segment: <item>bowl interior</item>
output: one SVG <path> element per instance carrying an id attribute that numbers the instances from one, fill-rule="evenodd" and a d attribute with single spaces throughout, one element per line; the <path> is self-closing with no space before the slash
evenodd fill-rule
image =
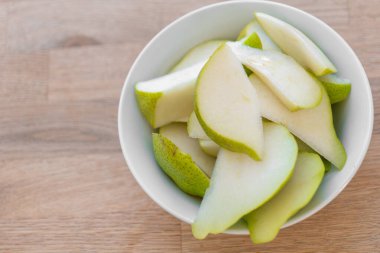
<path id="1" fill-rule="evenodd" d="M 256 1 L 234 1 L 206 7 L 190 13 L 174 22 L 158 34 L 145 48 L 141 53 L 130 70 L 121 95 L 119 111 L 119 133 L 122 150 L 129 167 L 135 178 L 148 195 L 163 208 L 176 217 L 188 223 L 193 221 L 199 208 L 200 200 L 183 193 L 161 170 L 155 161 L 152 148 L 151 129 L 140 112 L 134 96 L 134 86 L 138 81 L 147 80 L 164 74 L 192 47 L 204 41 L 212 39 L 229 39 L 234 40 L 243 26 L 251 20 L 254 11 L 262 11 L 286 21 L 298 28 L 316 42 L 338 68 L 340 76 L 350 79 L 352 83 L 352 89 L 349 99 L 333 107 L 335 117 L 334 121 L 338 134 L 346 149 L 348 158 L 344 169 L 339 172 L 334 169 L 326 175 L 323 182 L 315 196 L 308 206 L 295 215 L 284 227 L 297 223 L 316 212 L 326 205 L 341 192 L 354 175 L 361 163 L 367 150 L 372 130 L 373 112 L 372 98 L 368 81 L 362 66 L 357 57 L 351 49 L 338 34 L 321 21 L 310 15 L 297 9 L 279 3 Z M 247 233 L 244 224 L 239 224 L 226 231 L 230 233 Z"/>

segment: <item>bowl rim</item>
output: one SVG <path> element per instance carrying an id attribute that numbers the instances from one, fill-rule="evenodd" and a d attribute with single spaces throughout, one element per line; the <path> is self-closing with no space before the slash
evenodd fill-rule
<path id="1" fill-rule="evenodd" d="M 122 152 L 128 168 L 139 185 L 148 196 L 158 205 L 163 209 L 178 219 L 189 224 L 193 221 L 167 206 L 165 206 L 154 198 L 152 193 L 148 191 L 143 181 L 136 175 L 136 171 L 132 168 L 129 154 L 127 152 L 125 147 L 122 121 L 122 107 L 126 99 L 127 87 L 132 74 L 135 70 L 136 66 L 140 59 L 151 45 L 163 34 L 172 27 L 183 20 L 188 18 L 199 12 L 209 9 L 226 5 L 236 5 L 246 3 L 263 3 L 290 9 L 303 15 L 305 15 L 317 22 L 322 26 L 330 31 L 339 41 L 343 45 L 351 52 L 354 57 L 354 60 L 359 68 L 358 69 L 359 74 L 363 77 L 364 86 L 368 87 L 365 90 L 367 94 L 369 107 L 368 114 L 369 122 L 364 142 L 363 147 L 358 156 L 359 157 L 357 161 L 353 166 L 351 173 L 347 178 L 340 188 L 336 190 L 312 210 L 294 219 L 290 220 L 281 227 L 283 228 L 287 228 L 310 217 L 325 207 L 335 199 L 346 187 L 358 171 L 367 153 L 371 140 L 373 128 L 374 112 L 373 98 L 370 84 L 363 66 L 355 52 L 350 46 L 336 31 L 323 21 L 311 14 L 307 12 L 286 4 L 276 2 L 261 0 L 235 0 L 207 5 L 196 9 L 189 12 L 176 19 L 162 29 L 147 43 L 137 56 L 129 70 L 121 91 L 118 108 L 118 128 L 119 140 Z M 232 234 L 247 234 L 248 231 L 229 229 L 223 233 Z"/>

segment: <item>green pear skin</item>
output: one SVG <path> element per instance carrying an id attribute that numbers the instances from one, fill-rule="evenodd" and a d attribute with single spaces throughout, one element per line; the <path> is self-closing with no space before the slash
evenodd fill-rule
<path id="1" fill-rule="evenodd" d="M 183 153 L 190 155 L 192 159 L 199 168 L 209 177 L 211 177 L 212 173 L 215 163 L 215 158 L 212 156 L 206 154 L 199 145 L 199 143 L 197 139 L 190 138 L 187 133 L 186 124 L 182 123 L 172 123 L 164 126 L 159 129 L 159 134 L 165 137 L 175 144 Z"/>
<path id="2" fill-rule="evenodd" d="M 263 150 L 263 131 L 261 115 L 256 92 L 245 73 L 241 64 L 227 45 L 224 44 L 216 50 L 202 70 L 198 80 L 195 95 L 195 110 L 196 116 L 202 128 L 208 137 L 220 146 L 231 151 L 245 153 L 257 160 L 261 158 Z"/>
<path id="3" fill-rule="evenodd" d="M 300 139 L 295 136 L 295 137 L 298 147 L 299 152 L 307 152 L 315 153 L 317 152 L 310 147 L 304 142 Z M 331 170 L 331 163 L 323 157 L 321 157 L 322 160 L 324 164 L 325 170 L 326 173 Z"/>
<path id="4" fill-rule="evenodd" d="M 345 150 L 343 145 L 337 137 L 334 127 L 330 101 L 326 91 L 321 84 L 322 96 L 322 100 L 316 108 L 302 110 L 294 112 L 289 111 L 271 91 L 254 74 L 249 77 L 256 90 L 260 101 L 260 106 L 263 117 L 275 122 L 282 124 L 288 128 L 293 134 L 299 138 L 314 150 L 329 161 L 339 169 L 343 168 L 347 158 Z"/>
<path id="5" fill-rule="evenodd" d="M 253 48 L 262 49 L 262 44 L 261 40 L 259 36 L 259 35 L 255 32 L 248 36 L 246 38 L 242 39 L 243 45 L 245 45 Z M 246 71 L 247 76 L 248 76 L 253 73 L 252 72 L 250 69 L 245 66 L 243 66 L 245 73 Z"/>
<path id="6" fill-rule="evenodd" d="M 278 192 L 285 184 L 291 176 L 295 165 L 298 149 L 296 142 L 294 138 L 285 127 L 274 123 L 264 123 L 264 131 L 265 145 L 264 156 L 261 161 L 256 161 L 245 154 L 231 152 L 222 148 L 220 149 L 214 169 L 209 188 L 202 202 L 196 218 L 192 226 L 192 231 L 195 238 L 200 239 L 204 239 L 209 233 L 214 234 L 221 233 L 234 224 L 243 216 L 262 205 Z"/>
<path id="7" fill-rule="evenodd" d="M 249 229 L 252 242 L 256 244 L 271 242 L 277 235 L 281 228 L 287 221 L 290 218 L 301 209 L 308 204 L 316 192 L 323 179 L 325 168 L 320 156 L 314 153 L 301 152 L 298 156 L 293 175 L 282 190 L 269 201 L 262 206 L 245 216 L 245 220 L 247 223 Z"/>
<path id="8" fill-rule="evenodd" d="M 162 92 L 151 93 L 137 90 L 135 90 L 136 97 L 139 105 L 140 110 L 145 117 L 149 124 L 153 127 L 155 127 L 155 109 L 158 101 L 162 95 Z"/>
<path id="9" fill-rule="evenodd" d="M 203 197 L 206 191 L 209 186 L 209 178 L 198 166 L 189 154 L 183 152 L 170 140 L 161 134 L 156 133 L 152 133 L 154 154 L 157 162 L 162 169 L 175 183 L 182 191 L 191 195 L 196 196 Z"/>
<path id="10" fill-rule="evenodd" d="M 315 107 L 321 102 L 321 90 L 317 81 L 300 65 L 292 58 L 280 52 L 265 50 L 261 50 L 235 43 L 227 43 L 241 63 L 255 73 L 273 92 L 289 110 L 294 111 Z"/>
<path id="11" fill-rule="evenodd" d="M 243 41 L 247 39 L 250 35 L 256 33 L 260 39 L 261 49 L 268 50 L 278 51 L 281 52 L 281 50 L 268 36 L 257 21 L 256 20 L 252 20 L 251 22 L 247 24 L 239 34 L 237 41 Z"/>
<path id="12" fill-rule="evenodd" d="M 184 118 L 188 118 L 193 110 L 194 106 L 194 95 L 197 78 L 204 64 L 203 63 L 199 63 L 188 68 L 147 81 L 138 82 L 135 87 L 135 91 L 136 99 L 142 113 L 153 128 L 158 128 L 169 123 L 177 121 Z"/>
<path id="13" fill-rule="evenodd" d="M 323 76 L 318 78 L 324 86 L 327 92 L 330 99 L 330 103 L 333 104 L 340 102 L 344 100 L 349 96 L 351 89 L 351 84 L 349 80 L 342 78 L 338 77 L 334 74 L 330 74 L 330 75 Z"/>
<path id="14" fill-rule="evenodd" d="M 310 40 L 305 34 L 293 26 L 279 19 L 264 13 L 254 13 L 257 20 L 272 40 L 287 54 L 292 57 L 304 67 L 311 70 L 316 76 L 321 76 L 337 72 L 336 68 L 333 64 L 315 43 Z"/>
<path id="15" fill-rule="evenodd" d="M 256 33 L 252 33 L 251 35 L 246 38 L 243 42 L 244 45 L 255 48 L 260 49 L 262 49 L 262 43 L 258 34 Z"/>

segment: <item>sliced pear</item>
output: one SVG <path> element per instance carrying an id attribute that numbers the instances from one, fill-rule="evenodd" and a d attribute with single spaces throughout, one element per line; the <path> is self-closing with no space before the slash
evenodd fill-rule
<path id="1" fill-rule="evenodd" d="M 255 159 L 260 159 L 263 151 L 263 133 L 261 115 L 257 95 L 254 88 L 250 83 L 241 64 L 228 46 L 224 44 L 212 55 L 199 76 L 196 90 L 195 107 L 195 112 L 200 124 L 208 137 L 222 147 L 231 151 L 245 153 Z"/>
<path id="2" fill-rule="evenodd" d="M 214 234 L 222 232 L 235 223 L 244 215 L 262 205 L 278 192 L 290 177 L 293 171 L 297 156 L 297 145 L 294 138 L 285 127 L 274 123 L 264 123 L 264 127 L 265 149 L 262 161 L 256 161 L 244 154 L 231 152 L 222 148 L 219 152 L 210 185 L 202 202 L 195 221 L 192 225 L 192 231 L 195 238 L 202 239 L 210 233 Z"/>
<path id="3" fill-rule="evenodd" d="M 219 150 L 220 150 L 220 146 L 214 142 L 210 140 L 201 140 L 200 138 L 199 142 L 201 149 L 207 154 L 214 157 L 217 157 Z"/>
<path id="4" fill-rule="evenodd" d="M 255 48 L 262 49 L 262 45 L 261 40 L 257 33 L 255 32 L 250 35 L 242 39 L 240 42 L 241 43 L 244 45 Z M 250 69 L 245 66 L 243 66 L 245 73 L 246 71 L 247 76 L 248 76 L 253 73 L 252 72 Z M 238 41 L 237 43 L 239 43 Z"/>
<path id="5" fill-rule="evenodd" d="M 253 28 L 254 26 L 255 21 L 257 24 L 257 21 L 253 20 L 249 22 L 240 32 L 237 38 L 236 39 L 237 41 L 241 41 L 242 40 L 254 32 L 255 32 Z"/>
<path id="6" fill-rule="evenodd" d="M 196 138 L 206 140 L 211 140 L 204 131 L 198 120 L 196 115 L 195 112 L 192 112 L 187 123 L 187 127 L 188 133 L 191 138 Z"/>
<path id="7" fill-rule="evenodd" d="M 184 117 L 180 118 L 176 120 L 175 121 L 175 122 L 186 123 L 188 122 L 189 117 Z"/>
<path id="8" fill-rule="evenodd" d="M 225 42 L 226 41 L 220 40 L 211 40 L 200 44 L 196 46 L 186 53 L 184 57 L 172 68 L 170 72 L 175 72 L 190 67 L 194 65 L 202 62 L 206 62 L 208 59 L 213 53 L 221 44 Z"/>
<path id="9" fill-rule="evenodd" d="M 197 78 L 204 64 L 200 63 L 193 66 L 171 74 L 147 81 L 137 83 L 135 90 L 137 101 L 141 111 L 153 128 L 157 128 L 164 125 L 185 117 L 189 117 L 194 107 L 193 103 L 194 97 L 194 92 Z"/>
<path id="10" fill-rule="evenodd" d="M 157 162 L 162 169 L 174 182 L 182 191 L 191 195 L 203 197 L 209 185 L 209 177 L 211 176 L 215 160 L 214 158 L 205 154 L 200 148 L 196 140 L 188 137 L 186 130 L 186 125 L 182 123 L 173 123 L 160 129 L 160 133 L 153 133 L 153 148 L 155 157 Z"/>
<path id="11" fill-rule="evenodd" d="M 297 137 L 295 137 L 298 147 L 299 152 L 314 152 L 314 150 L 304 142 L 302 140 Z"/>
<path id="12" fill-rule="evenodd" d="M 241 62 L 243 64 L 250 69 L 265 82 L 276 95 L 289 110 L 294 111 L 307 108 L 312 108 L 318 105 L 321 100 L 321 90 L 318 83 L 310 75 L 306 70 L 290 57 L 279 52 L 273 51 L 260 50 L 235 43 L 228 43 L 237 57 Z"/>
<path id="13" fill-rule="evenodd" d="M 312 153 L 317 152 L 314 150 L 304 142 L 300 139 L 296 137 L 295 137 L 298 147 L 299 152 L 307 152 Z M 325 172 L 326 172 L 330 171 L 331 167 L 331 163 L 323 157 L 321 157 L 323 164 L 324 162 Z"/>
<path id="14" fill-rule="evenodd" d="M 331 74 L 329 75 L 324 76 L 317 78 L 321 81 L 325 88 L 327 92 L 330 99 L 331 104 L 337 103 L 342 101 L 346 99 L 348 96 L 351 90 L 351 84 L 349 80 L 347 79 L 341 78 L 335 75 L 336 74 Z"/>
<path id="15" fill-rule="evenodd" d="M 251 240 L 257 244 L 270 242 L 276 237 L 282 225 L 286 223 L 288 219 L 298 212 L 302 208 L 308 204 L 316 192 L 324 176 L 324 166 L 320 157 L 314 153 L 299 153 L 293 175 L 281 191 L 269 201 L 262 206 L 252 212 L 245 217 L 250 233 Z"/>
<path id="16" fill-rule="evenodd" d="M 329 99 L 325 90 L 321 85 L 322 95 L 322 102 L 316 107 L 311 109 L 296 111 L 298 112 L 290 112 L 260 79 L 251 74 L 250 79 L 257 91 L 260 102 L 260 105 L 262 116 L 270 120 L 284 125 L 296 136 L 329 161 L 339 169 L 342 169 L 346 160 L 346 153 L 344 148 L 337 136 L 334 128 L 331 107 Z"/>
<path id="17" fill-rule="evenodd" d="M 176 145 L 168 139 L 161 135 L 153 132 L 152 136 L 153 140 L 153 144 L 155 156 L 157 162 L 162 169 L 174 182 L 182 191 L 191 195 L 196 196 L 203 197 L 206 191 L 209 186 L 209 179 L 205 173 L 197 166 L 189 155 L 180 151 Z"/>
<path id="18" fill-rule="evenodd" d="M 268 50 L 281 51 L 281 50 L 268 36 L 264 31 L 260 25 L 256 20 L 253 20 L 249 23 L 248 23 L 240 33 L 237 39 L 239 41 L 246 40 L 248 36 L 249 36 L 254 33 L 256 33 L 260 39 L 262 47 L 259 47 L 265 50 Z"/>
<path id="19" fill-rule="evenodd" d="M 214 158 L 210 156 L 205 154 L 200 147 L 197 140 L 190 138 L 187 133 L 186 124 L 182 123 L 173 123 L 163 127 L 159 129 L 159 133 L 163 136 L 167 138 L 175 144 L 179 149 L 181 151 L 191 156 L 191 157 L 195 163 L 207 176 L 211 177 L 212 171 L 214 167 L 215 162 Z"/>
<path id="20" fill-rule="evenodd" d="M 329 161 L 322 157 L 322 162 L 324 163 L 325 173 L 329 172 L 331 169 L 332 165 Z"/>
<path id="21" fill-rule="evenodd" d="M 220 146 L 214 142 L 207 136 L 199 122 L 196 116 L 195 112 L 193 112 L 190 116 L 187 125 L 187 129 L 188 133 L 191 138 L 198 138 L 199 140 L 199 144 L 202 150 L 207 154 L 216 157 L 218 152 L 220 148 Z"/>
<path id="22" fill-rule="evenodd" d="M 244 39 L 243 39 L 242 43 L 247 46 L 259 49 L 262 49 L 262 44 L 260 38 L 257 33 L 252 33 L 251 35 Z"/>
<path id="23" fill-rule="evenodd" d="M 265 31 L 269 36 L 284 52 L 292 57 L 303 66 L 311 70 L 315 75 L 320 76 L 329 74 L 337 71 L 335 67 L 327 57 L 306 35 L 296 28 L 285 22 L 272 16 L 262 13 L 255 13 L 256 18 Z"/>

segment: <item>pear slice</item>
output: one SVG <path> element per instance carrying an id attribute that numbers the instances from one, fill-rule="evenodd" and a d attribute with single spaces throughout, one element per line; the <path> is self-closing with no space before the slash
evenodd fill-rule
<path id="1" fill-rule="evenodd" d="M 316 151 L 314 150 L 309 146 L 301 140 L 299 138 L 295 137 L 298 147 L 298 151 L 300 152 L 304 152 L 315 153 Z M 321 157 L 323 164 L 324 162 L 325 172 L 327 173 L 331 168 L 331 163 L 323 157 Z"/>
<path id="2" fill-rule="evenodd" d="M 219 152 L 220 146 L 214 142 L 207 136 L 199 122 L 196 116 L 195 112 L 193 112 L 190 116 L 188 121 L 187 126 L 188 133 L 191 138 L 198 138 L 199 140 L 199 144 L 201 148 L 205 153 L 214 157 L 216 157 L 218 152 Z"/>
<path id="3" fill-rule="evenodd" d="M 195 102 L 195 112 L 201 126 L 209 138 L 222 147 L 231 151 L 245 153 L 257 160 L 261 159 L 263 148 L 263 133 L 262 122 L 257 95 L 254 88 L 250 83 L 241 64 L 228 46 L 224 44 L 216 50 L 202 70 L 199 76 L 197 84 Z"/>
<path id="4" fill-rule="evenodd" d="M 250 75 L 251 82 L 256 89 L 259 97 L 262 116 L 270 120 L 284 125 L 296 136 L 329 161 L 339 169 L 342 169 L 346 160 L 346 153 L 344 148 L 337 136 L 334 128 L 331 107 L 329 99 L 325 90 L 321 85 L 322 95 L 322 102 L 316 107 L 311 109 L 296 111 L 298 112 L 290 112 L 260 79 L 254 75 Z"/>
<path id="5" fill-rule="evenodd" d="M 325 88 L 327 92 L 330 99 L 330 103 L 332 104 L 340 102 L 346 99 L 348 96 L 351 90 L 351 84 L 349 80 L 347 79 L 341 78 L 335 75 L 336 74 L 331 74 L 329 75 L 324 76 L 317 78 L 321 81 Z"/>
<path id="6" fill-rule="evenodd" d="M 189 118 L 190 117 L 183 117 L 181 118 L 180 118 L 174 121 L 174 122 L 187 123 Z"/>
<path id="7" fill-rule="evenodd" d="M 209 179 L 205 173 L 198 167 L 189 155 L 179 150 L 175 144 L 165 137 L 157 133 L 153 133 L 152 135 L 154 151 L 155 157 L 157 162 L 162 169 L 174 182 L 182 191 L 191 195 L 196 196 L 203 197 L 206 191 L 209 186 Z"/>
<path id="8" fill-rule="evenodd" d="M 208 59 L 221 44 L 225 42 L 226 41 L 220 40 L 211 40 L 200 44 L 196 46 L 186 53 L 184 57 L 171 69 L 170 73 L 185 69 L 194 65 L 202 62 L 206 62 Z"/>
<path id="9" fill-rule="evenodd" d="M 335 67 L 322 51 L 304 34 L 300 30 L 281 20 L 264 13 L 255 13 L 256 18 L 265 31 L 274 42 L 287 54 L 292 57 L 304 67 L 311 70 L 315 75 L 320 76 L 329 74 L 337 71 Z"/>
<path id="10" fill-rule="evenodd" d="M 262 206 L 252 212 L 245 217 L 250 233 L 251 240 L 256 244 L 270 242 L 276 237 L 282 225 L 286 223 L 288 219 L 298 212 L 302 208 L 308 204 L 316 192 L 324 176 L 324 166 L 320 157 L 314 153 L 299 153 L 293 175 L 281 191 L 269 201 Z"/>
<path id="11" fill-rule="evenodd" d="M 241 43 L 244 45 L 255 48 L 260 49 L 262 49 L 262 45 L 261 40 L 257 33 L 255 32 L 250 35 L 242 39 L 241 41 L 235 43 Z M 252 75 L 252 71 L 245 66 L 243 66 L 244 70 L 248 77 L 251 73 Z"/>
<path id="12" fill-rule="evenodd" d="M 157 128 L 164 125 L 185 117 L 189 117 L 194 107 L 193 103 L 196 81 L 204 63 L 201 63 L 174 73 L 163 76 L 158 78 L 143 82 L 139 82 L 135 87 L 136 98 L 141 111 L 153 128 Z"/>
<path id="13" fill-rule="evenodd" d="M 299 152 L 316 152 L 313 149 L 300 139 L 297 137 L 295 137 L 298 147 Z"/>
<path id="14" fill-rule="evenodd" d="M 281 51 L 281 50 L 268 36 L 264 31 L 260 25 L 256 20 L 252 20 L 251 22 L 246 25 L 240 33 L 237 39 L 239 41 L 244 41 L 248 38 L 247 37 L 254 33 L 256 33 L 260 39 L 261 43 L 262 46 L 260 48 L 267 50 Z"/>
<path id="15" fill-rule="evenodd" d="M 264 123 L 264 128 L 265 148 L 262 161 L 255 161 L 245 154 L 231 152 L 222 148 L 219 152 L 211 180 L 210 185 L 202 202 L 195 221 L 192 225 L 192 231 L 195 238 L 202 239 L 210 233 L 214 234 L 222 232 L 235 223 L 244 215 L 262 205 L 278 192 L 291 176 L 296 160 L 298 151 L 296 142 L 294 138 L 285 127 L 274 123 Z"/>
<path id="16" fill-rule="evenodd" d="M 301 109 L 312 108 L 318 105 L 321 100 L 321 89 L 315 79 L 301 66 L 292 58 L 279 52 L 273 51 L 260 50 L 235 43 L 228 43 L 237 57 L 241 62 L 243 64 L 250 69 L 265 82 L 276 95 L 289 110 L 294 111 Z"/>
<path id="17" fill-rule="evenodd" d="M 181 123 L 174 123 L 161 128 L 159 134 L 155 133 L 152 133 L 154 154 L 157 162 L 162 169 L 174 182 L 182 191 L 191 195 L 196 196 L 203 197 L 209 185 L 209 181 L 215 161 L 213 157 L 206 155 L 200 148 L 196 140 L 188 137 L 185 124 Z"/>
<path id="18" fill-rule="evenodd" d="M 198 120 L 196 115 L 195 112 L 192 112 L 187 123 L 187 127 L 188 133 L 191 138 L 196 138 L 206 140 L 211 140 L 204 131 Z"/>
<path id="19" fill-rule="evenodd" d="M 262 49 L 262 44 L 260 38 L 257 33 L 252 33 L 251 35 L 246 38 L 242 40 L 243 45 L 244 45 L 255 48 L 260 49 Z"/>
<path id="20" fill-rule="evenodd" d="M 207 154 L 214 157 L 217 157 L 218 153 L 221 147 L 214 142 L 210 140 L 204 140 L 200 139 L 199 142 L 199 144 L 202 150 Z"/>
<path id="21" fill-rule="evenodd" d="M 205 154 L 200 147 L 197 140 L 189 137 L 187 133 L 186 124 L 182 123 L 173 123 L 162 127 L 159 130 L 159 134 L 167 138 L 177 146 L 179 150 L 191 156 L 196 165 L 209 177 L 211 177 L 212 171 L 215 163 L 215 159 L 211 156 Z"/>

